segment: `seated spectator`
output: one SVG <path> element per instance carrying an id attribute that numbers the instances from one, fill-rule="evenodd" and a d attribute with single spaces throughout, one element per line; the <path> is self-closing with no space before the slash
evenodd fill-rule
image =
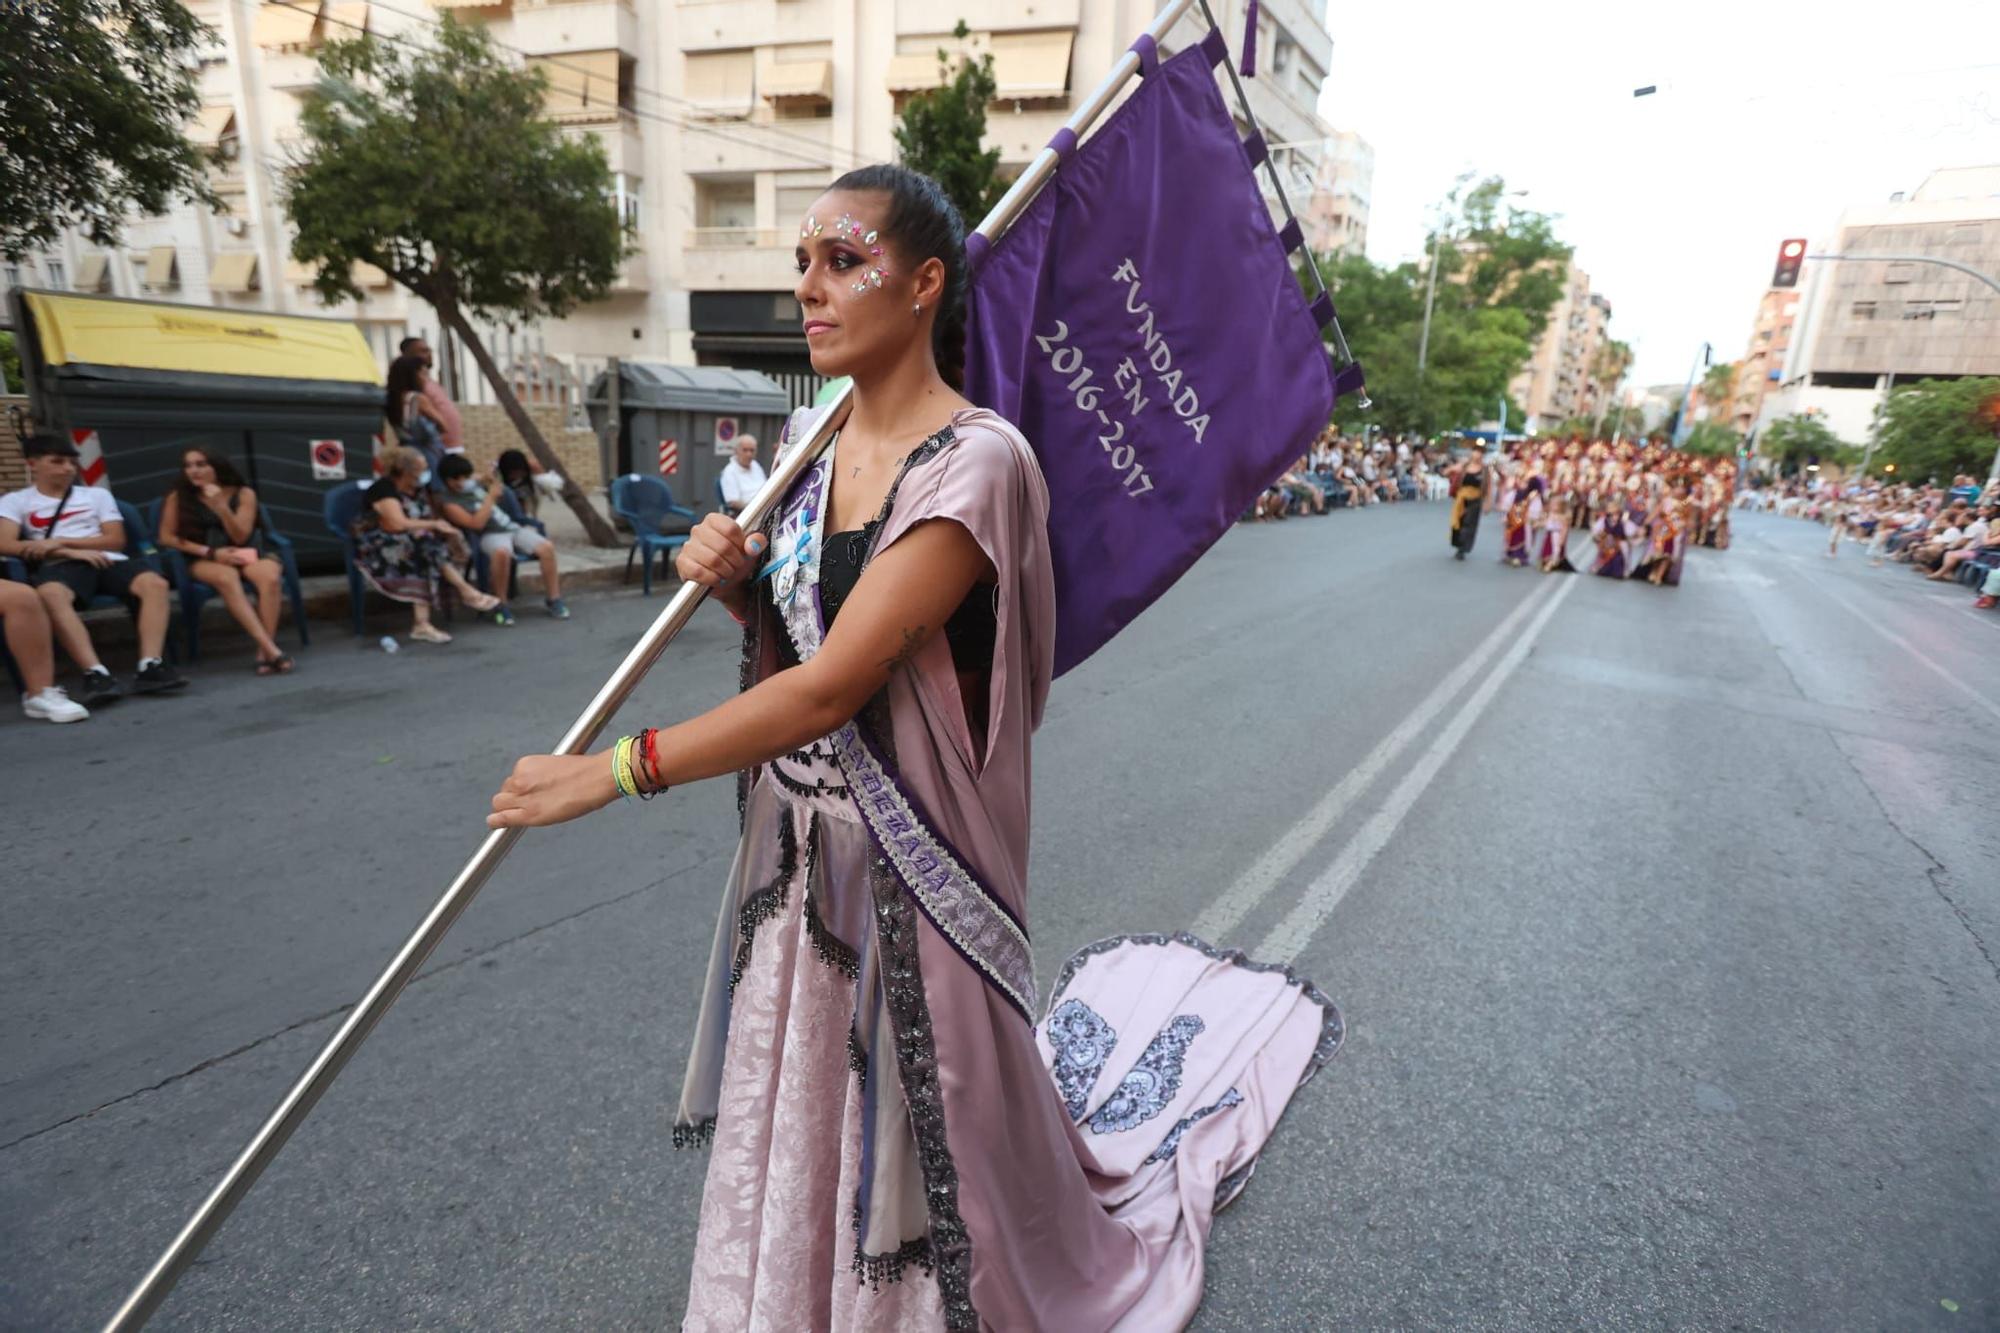
<path id="1" fill-rule="evenodd" d="M 1931 569 L 1936 567 L 1944 553 L 1964 544 L 1965 527 L 1970 521 L 1968 512 L 1962 504 L 1955 503 L 1932 524 L 1922 540 L 1906 545 L 1902 558 L 1922 568 Z"/>
<path id="2" fill-rule="evenodd" d="M 161 504 L 159 544 L 180 551 L 188 560 L 189 575 L 214 590 L 236 622 L 256 644 L 256 673 L 261 676 L 292 673 L 294 661 L 278 647 L 275 638 L 282 606 L 280 590 L 282 568 L 275 554 L 263 550 L 257 497 L 225 457 L 198 445 L 183 452 L 180 478 Z M 257 595 L 253 607 L 245 585 Z"/>
<path id="3" fill-rule="evenodd" d="M 561 480 L 556 474 L 548 472 L 521 449 L 507 449 L 499 455 L 495 468 L 498 479 L 512 494 L 519 509 L 525 517 L 532 519 L 539 517 L 539 506 L 545 494 L 560 493 Z"/>
<path id="4" fill-rule="evenodd" d="M 754 436 L 743 434 L 735 440 L 732 460 L 721 469 L 720 480 L 724 512 L 731 517 L 738 516 L 766 483 L 767 475 L 756 459 L 758 443 Z"/>
<path id="5" fill-rule="evenodd" d="M 2000 604 L 2000 568 L 1995 568 L 1982 583 L 1979 596 L 1975 600 L 1974 606 L 1979 609 L 1991 609 Z"/>
<path id="6" fill-rule="evenodd" d="M 1996 517 L 2000 517 L 2000 510 L 1988 506 L 1978 511 L 1973 520 L 1964 527 L 1960 541 L 1943 552 L 1935 572 L 1929 575 L 1930 579 L 1940 581 L 1954 578 L 1960 564 L 1978 555 L 2000 550 L 2000 525 L 1995 524 Z"/>
<path id="7" fill-rule="evenodd" d="M 136 688 L 143 694 L 179 690 L 188 682 L 162 660 L 170 615 L 170 586 L 160 574 L 124 555 L 127 535 L 116 501 L 104 489 L 77 484 L 77 449 L 67 440 L 53 435 L 34 435 L 22 443 L 31 485 L 0 498 L 0 554 L 22 558 L 58 641 L 84 674 L 84 700 L 93 707 L 118 699 L 123 691 L 97 656 L 80 614 L 99 593 L 122 598 L 135 614 L 140 645 Z"/>
<path id="8" fill-rule="evenodd" d="M 488 558 L 491 590 L 503 600 L 493 613 L 497 624 L 510 627 L 516 620 L 505 598 L 511 583 L 514 558 L 536 559 L 541 565 L 547 614 L 561 621 L 571 617 L 561 596 L 555 544 L 535 529 L 518 523 L 498 504 L 503 489 L 495 475 L 476 481 L 472 462 L 462 454 L 446 456 L 437 469 L 444 488 L 439 498 L 442 515 L 477 542 Z"/>
<path id="9" fill-rule="evenodd" d="M 64 724 L 88 719 L 88 710 L 71 700 L 65 691 L 54 683 L 54 662 L 50 619 L 39 595 L 27 585 L 0 579 L 0 628 L 7 648 L 23 678 L 22 708 L 28 718 Z"/>
<path id="10" fill-rule="evenodd" d="M 424 488 L 432 477 L 423 455 L 415 449 L 399 447 L 385 451 L 381 459 L 385 474 L 364 492 L 365 504 L 353 522 L 359 568 L 370 585 L 386 597 L 412 606 L 411 639 L 438 644 L 449 643 L 452 636 L 433 625 L 430 614 L 440 601 L 443 584 L 449 584 L 468 607 L 477 612 L 491 612 L 500 605 L 500 599 L 477 590 L 465 578 L 460 567 L 467 558 L 464 542 L 451 522 L 433 515 Z"/>

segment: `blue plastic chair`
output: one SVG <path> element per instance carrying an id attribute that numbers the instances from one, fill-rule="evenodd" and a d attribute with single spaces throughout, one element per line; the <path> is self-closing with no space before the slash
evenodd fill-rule
<path id="1" fill-rule="evenodd" d="M 0 636 L 0 666 L 4 666 L 17 694 L 26 694 L 26 682 L 15 661 L 5 643 L 4 636 Z M 9 572 L 0 569 L 0 579 L 10 579 Z M 9 560 L 9 564 L 16 563 Z"/>
<path id="2" fill-rule="evenodd" d="M 367 588 L 357 563 L 358 549 L 351 525 L 364 503 L 364 493 L 374 481 L 370 478 L 341 484 L 326 492 L 323 501 L 323 521 L 328 530 L 340 542 L 348 585 L 353 632 L 357 637 L 365 633 L 364 604 Z"/>
<path id="3" fill-rule="evenodd" d="M 201 613 L 206 603 L 217 595 L 211 587 L 192 576 L 188 561 L 180 550 L 163 546 L 158 548 L 165 562 L 168 576 L 179 592 L 184 636 L 189 662 L 198 661 Z M 260 504 L 257 520 L 260 533 L 281 563 L 281 582 L 290 605 L 301 648 L 310 645 L 301 584 L 292 542 L 271 526 L 268 513 Z M 164 498 L 150 502 L 146 514 L 148 529 L 157 539 Z M 246 582 L 245 590 L 254 603 L 257 594 Z"/>
<path id="4" fill-rule="evenodd" d="M 116 501 L 125 531 L 124 555 L 166 578 L 158 550 L 151 537 L 152 528 L 134 506 L 124 501 Z M 0 567 L 8 578 L 25 583 L 30 582 L 25 563 L 16 557 L 0 557 Z M 125 607 L 126 603 L 121 598 L 108 594 L 98 594 L 85 606 L 79 607 L 78 611 Z M 168 660 L 178 664 L 179 656 L 170 634 L 164 647 Z"/>
<path id="5" fill-rule="evenodd" d="M 501 596 L 503 601 L 512 602 L 517 592 L 519 572 L 522 562 L 518 557 L 510 567 L 510 585 L 503 593 L 491 586 L 490 556 L 480 545 L 476 534 L 466 533 L 467 540 L 472 550 L 474 583 L 483 590 Z M 497 507 L 519 526 L 532 528 L 546 538 L 548 529 L 541 520 L 527 517 L 511 490 L 503 486 L 500 490 Z"/>
<path id="6" fill-rule="evenodd" d="M 644 553 L 643 592 L 650 596 L 654 553 L 658 552 L 663 558 L 686 544 L 687 535 L 664 535 L 659 532 L 659 521 L 669 514 L 683 516 L 692 523 L 699 517 L 690 509 L 675 503 L 666 484 L 657 478 L 634 473 L 616 478 L 611 485 L 612 510 L 630 525 L 635 539 L 629 553 L 623 581 L 628 582 L 634 558 Z"/>
<path id="7" fill-rule="evenodd" d="M 718 473 L 714 488 L 716 512 L 727 515 L 728 511 L 726 496 L 721 477 Z"/>

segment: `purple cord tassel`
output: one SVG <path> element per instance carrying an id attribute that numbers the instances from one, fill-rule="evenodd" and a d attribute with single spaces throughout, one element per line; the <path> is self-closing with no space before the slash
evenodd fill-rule
<path id="1" fill-rule="evenodd" d="M 1242 76 L 1248 78 L 1255 77 L 1255 61 L 1260 9 L 1259 0 L 1248 0 L 1246 15 L 1246 25 L 1240 71 Z"/>

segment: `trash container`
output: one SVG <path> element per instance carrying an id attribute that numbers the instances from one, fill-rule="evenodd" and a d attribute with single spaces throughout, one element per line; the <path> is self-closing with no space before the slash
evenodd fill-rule
<path id="1" fill-rule="evenodd" d="M 758 459 L 769 470 L 778 434 L 790 412 L 790 398 L 780 384 L 759 372 L 712 366 L 688 366 L 620 360 L 620 415 L 615 454 L 616 472 L 661 476 L 677 501 L 704 515 L 716 509 L 716 481 L 732 454 L 735 437 L 747 433 L 759 440 Z M 592 384 L 586 404 L 601 438 L 608 413 L 609 370 Z"/>
<path id="2" fill-rule="evenodd" d="M 372 476 L 375 436 L 384 429 L 382 373 L 360 330 L 350 321 L 18 289 L 9 300 L 33 416 L 40 429 L 64 433 L 78 445 L 86 483 L 101 485 L 142 510 L 174 486 L 184 449 L 200 444 L 227 456 L 254 489 L 274 528 L 292 541 L 303 572 L 341 569 L 341 549 L 322 523 L 323 495 L 343 481 Z"/>

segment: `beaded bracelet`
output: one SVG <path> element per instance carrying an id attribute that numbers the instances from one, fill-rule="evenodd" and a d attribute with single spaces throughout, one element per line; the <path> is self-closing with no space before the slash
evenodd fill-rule
<path id="1" fill-rule="evenodd" d="M 649 800 L 669 788 L 658 777 L 656 739 L 658 730 L 649 728 L 636 737 L 628 736 L 620 738 L 613 747 L 612 758 L 614 782 L 621 796 Z"/>

